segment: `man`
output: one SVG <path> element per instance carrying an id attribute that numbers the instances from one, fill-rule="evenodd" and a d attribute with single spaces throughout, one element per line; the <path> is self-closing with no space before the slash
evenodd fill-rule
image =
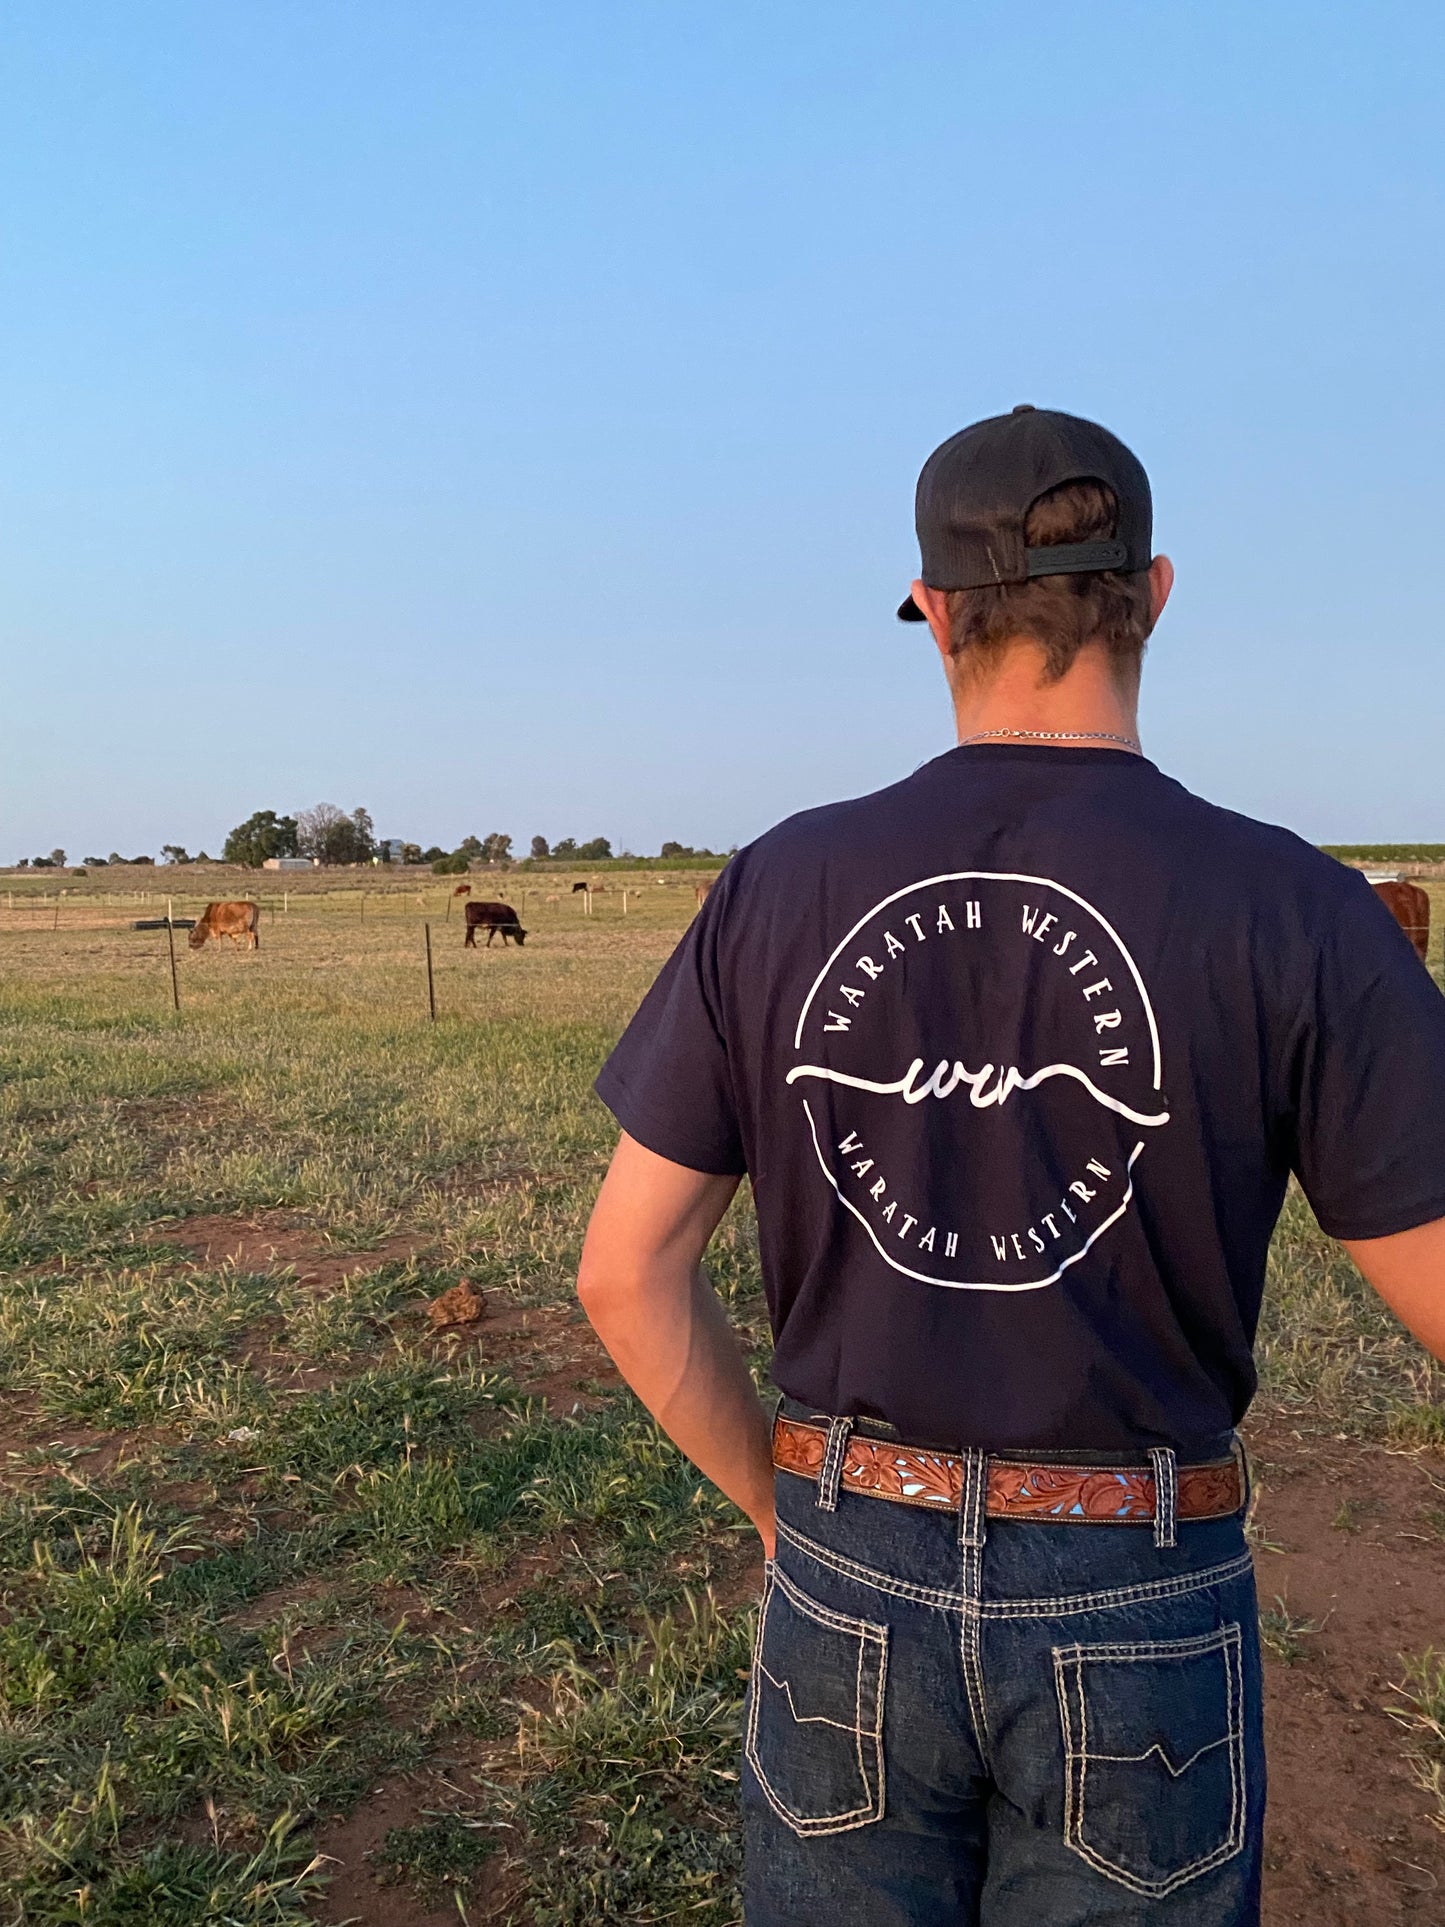
<path id="1" fill-rule="evenodd" d="M 1102 427 L 1026 406 L 955 435 L 924 466 L 916 498 L 922 572 L 899 616 L 929 624 L 953 694 L 959 746 L 890 789 L 789 820 L 733 859 L 597 1083 L 624 1132 L 590 1225 L 579 1284 L 585 1308 L 623 1373 L 672 1438 L 753 1519 L 769 1555 L 744 1742 L 749 1927 L 1063 1927 L 1076 1921 L 1230 1927 L 1258 1920 L 1264 1777 L 1255 1596 L 1243 1525 L 1247 1481 L 1234 1433 L 1256 1386 L 1251 1355 L 1270 1235 L 1293 1170 L 1321 1221 L 1425 1346 L 1445 1357 L 1445 1000 L 1365 881 L 1290 835 L 1200 802 L 1141 755 L 1135 709 L 1144 644 L 1171 591 L 1172 565 L 1153 554 L 1150 486 L 1136 458 Z M 782 1405 L 771 1426 L 698 1261 L 742 1174 L 753 1186 Z"/>

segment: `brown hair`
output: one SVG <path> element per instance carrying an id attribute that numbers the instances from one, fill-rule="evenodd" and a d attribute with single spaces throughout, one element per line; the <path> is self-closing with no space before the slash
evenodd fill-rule
<path id="1" fill-rule="evenodd" d="M 956 661 L 969 651 L 979 660 L 997 659 L 1011 640 L 1022 635 L 1033 639 L 1045 650 L 1044 682 L 1057 682 L 1066 674 L 1085 645 L 1096 640 L 1106 645 L 1116 671 L 1138 668 L 1152 624 L 1148 573 L 1110 571 L 1039 577 L 1024 583 L 951 591 L 947 597 L 951 654 Z M 1099 481 L 1086 479 L 1063 483 L 1040 496 L 1029 509 L 1023 526 L 1028 547 L 1067 545 L 1115 536 L 1119 506 L 1113 489 Z"/>

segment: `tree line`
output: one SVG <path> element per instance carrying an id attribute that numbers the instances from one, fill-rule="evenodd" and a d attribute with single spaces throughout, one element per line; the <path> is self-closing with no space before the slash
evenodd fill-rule
<path id="1" fill-rule="evenodd" d="M 258 870 L 270 859 L 304 857 L 327 867 L 377 863 L 429 864 L 437 874 L 463 874 L 475 864 L 509 866 L 515 861 L 512 836 L 501 832 L 465 836 L 455 848 L 376 838 L 372 814 L 362 806 L 348 813 L 331 804 L 322 803 L 292 815 L 260 809 L 230 831 L 224 840 L 221 861 Z M 630 851 L 614 852 L 610 839 L 600 837 L 580 841 L 569 836 L 551 844 L 544 836 L 532 836 L 526 862 L 596 863 L 635 855 Z M 716 859 L 719 853 L 665 840 L 658 854 L 661 859 Z M 155 863 L 151 855 L 125 857 L 113 850 L 108 857 L 88 856 L 82 861 L 86 868 Z M 169 843 L 161 847 L 161 860 L 169 865 L 212 861 L 203 850 L 193 857 L 181 844 Z M 17 868 L 66 869 L 67 851 L 57 846 L 50 854 L 22 860 Z"/>
<path id="2" fill-rule="evenodd" d="M 259 810 L 228 834 L 222 851 L 225 862 L 258 868 L 271 858 L 302 856 L 330 867 L 374 862 L 412 864 L 429 863 L 436 874 L 463 874 L 474 864 L 509 865 L 515 861 L 512 836 L 501 832 L 465 836 L 454 849 L 376 838 L 371 813 L 359 807 L 348 814 L 331 804 L 321 804 L 292 816 Z M 551 844 L 543 835 L 532 836 L 527 860 L 587 863 L 611 860 L 615 854 L 610 840 L 602 836 L 583 841 L 568 837 Z M 715 853 L 672 841 L 663 842 L 659 854 L 663 858 L 712 858 Z M 180 850 L 177 860 L 188 860 Z"/>
<path id="3" fill-rule="evenodd" d="M 108 857 L 86 856 L 78 868 L 82 871 L 89 868 L 103 868 L 112 865 L 155 865 L 155 858 L 148 854 L 126 857 L 113 850 Z M 49 854 L 20 859 L 14 867 L 21 869 L 62 870 L 67 868 L 67 854 L 63 847 L 56 846 Z M 171 860 L 167 853 L 173 846 L 163 846 L 163 860 Z M 203 851 L 196 860 L 209 862 Z M 182 853 L 182 860 L 192 861 Z"/>

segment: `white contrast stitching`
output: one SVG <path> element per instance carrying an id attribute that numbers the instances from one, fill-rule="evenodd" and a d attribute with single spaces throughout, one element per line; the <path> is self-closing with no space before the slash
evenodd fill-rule
<path id="1" fill-rule="evenodd" d="M 985 1514 L 988 1460 L 981 1450 L 967 1452 L 960 1512 L 960 1536 L 966 1608 L 960 1624 L 960 1655 L 964 1684 L 978 1748 L 986 1767 L 991 1765 L 988 1713 L 980 1644 L 981 1621 L 977 1610 L 966 1610 L 980 1599 L 982 1580 L 982 1552 L 987 1530 Z"/>
<path id="2" fill-rule="evenodd" d="M 1172 1778 L 1178 1779 L 1205 1754 L 1232 1742 L 1232 1734 L 1227 1733 L 1219 1739 L 1203 1744 L 1186 1760 L 1176 1767 L 1161 1744 L 1156 1741 L 1142 1752 L 1133 1754 L 1108 1754 L 1091 1751 L 1088 1755 L 1089 1760 L 1119 1764 L 1141 1764 L 1156 1755 Z"/>
<path id="3" fill-rule="evenodd" d="M 887 1629 L 869 1621 L 855 1618 L 824 1606 L 807 1595 L 779 1569 L 775 1569 L 774 1581 L 788 1596 L 790 1600 L 803 1614 L 833 1628 L 867 1639 L 886 1641 Z"/>
<path id="4" fill-rule="evenodd" d="M 815 1503 L 820 1510 L 836 1511 L 844 1460 L 853 1424 L 851 1417 L 829 1417 L 823 1461 L 817 1478 Z"/>
<path id="5" fill-rule="evenodd" d="M 1171 1641 L 1151 1641 L 1082 1643 L 1052 1649 L 1056 1656 L 1068 1662 L 1086 1659 L 1093 1661 L 1114 1661 L 1144 1658 L 1154 1659 L 1191 1658 L 1216 1649 L 1222 1644 L 1222 1635 L 1229 1628 L 1216 1628 L 1208 1633 Z"/>
<path id="6" fill-rule="evenodd" d="M 1153 1543 L 1157 1549 L 1172 1549 L 1177 1543 L 1178 1476 L 1176 1455 L 1171 1448 L 1155 1446 L 1149 1449 L 1155 1488 Z"/>
<path id="7" fill-rule="evenodd" d="M 963 1593 L 916 1585 L 851 1559 L 812 1540 L 779 1520 L 778 1536 L 809 1557 L 875 1590 L 942 1610 L 976 1612 L 984 1619 L 1046 1618 L 1078 1615 L 1183 1595 L 1225 1584 L 1251 1570 L 1253 1554 L 1247 1549 L 1227 1562 L 1167 1579 L 1093 1593 L 1049 1597 L 970 1602 Z"/>
<path id="8" fill-rule="evenodd" d="M 916 1603 L 954 1611 L 963 1610 L 963 1594 L 913 1584 L 864 1565 L 815 1542 L 779 1520 L 777 1527 L 779 1537 L 820 1564 L 827 1565 L 873 1589 L 904 1598 Z"/>
<path id="9" fill-rule="evenodd" d="M 1244 1753 L 1241 1627 L 1232 1622 L 1211 1633 L 1177 1641 L 1080 1645 L 1052 1650 L 1065 1750 L 1065 1844 L 1107 1879 L 1145 1897 L 1162 1898 L 1238 1854 L 1245 1844 L 1246 1792 Z M 1204 1753 L 1228 1744 L 1231 1798 L 1228 1828 L 1222 1844 L 1160 1881 L 1151 1881 L 1120 1867 L 1084 1840 L 1087 1768 L 1091 1761 L 1144 1759 L 1157 1750 L 1176 1779 Z M 1226 1735 L 1199 1750 L 1176 1772 L 1157 1745 L 1137 1757 L 1091 1753 L 1088 1742 L 1087 1701 L 1083 1686 L 1083 1663 L 1184 1660 L 1218 1650 L 1225 1664 Z M 1078 1706 L 1077 1723 L 1078 1745 L 1063 1674 L 1071 1669 Z"/>
<path id="10" fill-rule="evenodd" d="M 1221 1585 L 1248 1572 L 1252 1566 L 1252 1554 L 1248 1549 L 1228 1562 L 1165 1580 L 1152 1581 L 1096 1593 L 1038 1599 L 985 1601 L 980 1608 L 983 1618 L 1052 1618 L 1088 1613 L 1165 1598 L 1175 1597 Z"/>
<path id="11" fill-rule="evenodd" d="M 829 1726 L 856 1739 L 858 1735 L 858 1725 L 834 1720 L 822 1715 L 807 1715 L 798 1711 L 793 1695 L 790 1680 L 776 1675 L 759 1660 L 757 1664 L 757 1671 L 767 1678 L 776 1689 L 786 1697 L 794 1724 L 800 1725 L 810 1723 Z M 861 1681 L 856 1696 L 861 1706 Z"/>
<path id="12" fill-rule="evenodd" d="M 754 1669 L 786 1693 L 793 1718 L 798 1719 L 789 1684 L 780 1681 L 762 1664 L 764 1626 L 774 1590 L 779 1590 L 802 1616 L 857 1639 L 854 1728 L 856 1754 L 865 1803 L 842 1813 L 812 1817 L 795 1814 L 771 1786 L 761 1762 L 758 1746 L 759 1694 L 754 1684 L 745 1739 L 745 1753 L 768 1804 L 799 1837 L 814 1837 L 853 1830 L 882 1818 L 885 1808 L 885 1767 L 882 1737 L 889 1628 L 833 1611 L 812 1599 L 773 1565 L 768 1576 L 755 1645 Z M 877 1674 L 872 1725 L 865 1730 L 863 1711 L 865 1677 L 864 1662 L 870 1647 L 876 1648 Z M 874 1775 L 870 1777 L 864 1753 L 865 1736 L 871 1743 L 875 1765 Z M 842 1722 L 809 1717 L 844 1732 L 850 1731 Z"/>

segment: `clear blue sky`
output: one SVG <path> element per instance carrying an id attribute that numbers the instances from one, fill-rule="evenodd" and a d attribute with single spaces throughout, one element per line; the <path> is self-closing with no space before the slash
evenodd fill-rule
<path id="1" fill-rule="evenodd" d="M 1445 286 L 1445 11 L 1429 4 L 861 4 L 272 0 L 77 7 L 11 0 L 0 19 L 0 856 L 209 847 L 253 808 L 366 803 L 382 832 L 450 843 L 469 831 L 733 844 L 797 808 L 892 781 L 951 740 L 929 641 L 891 615 L 915 568 L 911 487 L 928 449 L 968 420 L 1026 400 L 1097 416 L 1128 438 L 1154 476 L 1157 538 L 1180 574 L 1146 677 L 1145 747 L 1195 789 L 1323 840 L 1445 837 L 1442 310 Z"/>

